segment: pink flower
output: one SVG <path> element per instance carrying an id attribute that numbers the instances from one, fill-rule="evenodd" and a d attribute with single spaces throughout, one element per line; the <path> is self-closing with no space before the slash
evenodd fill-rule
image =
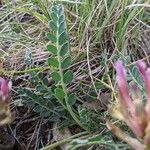
<path id="1" fill-rule="evenodd" d="M 117 61 L 115 65 L 116 73 L 117 71 L 116 79 L 118 87 L 118 101 L 114 108 L 111 111 L 113 116 L 125 122 L 135 135 L 135 139 L 131 137 L 125 133 L 119 128 L 110 122 L 107 122 L 107 125 L 110 130 L 119 138 L 123 140 L 129 144 L 133 149 L 137 150 L 149 150 L 150 148 L 150 68 L 147 68 L 146 64 L 142 61 L 141 60 L 137 62 L 137 66 L 143 78 L 144 83 L 147 94 L 147 101 L 148 102 L 144 103 L 142 98 L 142 94 L 137 85 L 133 84 L 132 85 L 129 91 L 129 88 L 128 90 L 127 75 L 126 70 L 122 62 L 121 61 Z"/>
<path id="2" fill-rule="evenodd" d="M 11 86 L 11 82 L 6 80 L 1 77 L 0 78 L 0 126 L 11 123 L 15 118 L 15 113 L 13 112 L 11 112 L 10 106 L 8 105 L 10 105 L 9 101 L 10 103 L 10 94 Z"/>
<path id="3" fill-rule="evenodd" d="M 143 77 L 144 82 L 147 94 L 147 103 L 145 108 L 147 115 L 148 119 L 150 119 L 150 68 L 147 68 L 146 64 L 142 61 L 139 60 L 137 63 L 137 65 L 139 69 L 139 70 L 141 73 Z"/>
<path id="4" fill-rule="evenodd" d="M 8 81 L 4 79 L 1 77 L 0 78 L 0 101 L 7 102 L 9 101 L 9 97 L 11 88 L 11 81 Z"/>
<path id="5" fill-rule="evenodd" d="M 136 113 L 136 108 L 132 100 L 132 99 L 129 94 L 127 79 L 126 79 L 127 77 L 125 68 L 122 62 L 121 61 L 117 61 L 115 66 L 117 74 L 116 79 L 118 87 L 119 101 L 120 108 L 120 112 L 122 115 L 124 119 L 124 120 L 134 133 L 138 138 L 143 136 L 142 129 L 142 127 L 140 125 L 140 121 Z"/>
<path id="6" fill-rule="evenodd" d="M 117 73 L 116 80 L 118 85 L 118 89 L 120 100 L 122 104 L 122 106 L 127 107 L 133 107 L 133 103 L 129 95 L 127 80 L 126 77 L 127 79 L 126 71 L 124 67 L 122 62 L 121 61 L 117 61 L 115 65 L 115 68 Z"/>

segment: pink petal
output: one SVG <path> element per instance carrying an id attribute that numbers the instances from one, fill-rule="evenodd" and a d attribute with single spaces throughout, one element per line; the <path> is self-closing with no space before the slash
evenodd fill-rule
<path id="1" fill-rule="evenodd" d="M 10 85 L 8 81 L 0 77 L 0 96 L 2 101 L 6 101 L 8 99 L 10 91 Z"/>
<path id="2" fill-rule="evenodd" d="M 138 67 L 140 72 L 141 72 L 142 76 L 143 77 L 147 92 L 148 96 L 148 100 L 150 101 L 150 69 L 147 69 L 147 68 L 146 64 L 142 61 L 138 61 L 137 64 Z"/>
<path id="3" fill-rule="evenodd" d="M 147 93 L 147 98 L 148 100 L 146 106 L 146 112 L 149 120 L 150 118 L 150 114 L 149 116 L 150 112 L 150 69 L 148 68 L 147 68 L 146 64 L 142 61 L 141 60 L 137 62 L 137 66 L 138 66 L 140 72 L 141 72 L 145 85 Z"/>
<path id="4" fill-rule="evenodd" d="M 122 62 L 121 61 L 117 61 L 116 65 L 115 66 L 117 72 L 117 76 L 116 78 L 118 86 L 120 106 L 121 106 L 121 111 L 124 117 L 124 120 L 131 129 L 133 132 L 138 138 L 143 136 L 142 128 L 140 124 L 140 122 L 141 122 L 136 113 L 136 109 L 134 104 L 129 94 L 127 79 L 126 80 L 127 76 L 126 71 L 124 66 Z"/>
<path id="5" fill-rule="evenodd" d="M 144 150 L 145 148 L 143 144 L 141 143 L 136 139 L 131 137 L 125 133 L 119 128 L 110 122 L 107 122 L 106 124 L 109 130 L 110 130 L 120 139 L 124 141 L 130 145 L 134 150 Z"/>
<path id="6" fill-rule="evenodd" d="M 117 61 L 115 65 L 116 70 L 117 74 L 116 78 L 118 86 L 120 100 L 121 102 L 124 106 L 125 107 L 133 107 L 133 104 L 131 98 L 130 99 L 128 88 L 126 76 L 127 76 L 126 73 L 125 67 L 124 66 L 122 62 L 121 61 Z"/>

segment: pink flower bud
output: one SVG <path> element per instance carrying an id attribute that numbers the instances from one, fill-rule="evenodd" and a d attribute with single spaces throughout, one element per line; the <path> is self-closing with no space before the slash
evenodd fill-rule
<path id="1" fill-rule="evenodd" d="M 6 80 L 1 77 L 0 78 L 0 101 L 3 101 L 8 102 L 8 100 L 11 88 L 11 82 Z"/>
<path id="2" fill-rule="evenodd" d="M 117 74 L 116 78 L 118 87 L 119 97 L 121 98 L 119 98 L 121 102 L 124 107 L 133 107 L 133 103 L 129 95 L 128 86 L 126 77 L 127 75 L 126 76 L 126 71 L 124 66 L 122 62 L 121 61 L 117 61 L 115 66 Z"/>
<path id="3" fill-rule="evenodd" d="M 149 116 L 150 112 L 150 68 L 147 68 L 146 64 L 142 61 L 141 60 L 137 62 L 137 66 L 138 66 L 140 72 L 141 72 L 144 82 L 147 93 L 147 102 L 145 110 L 146 109 L 147 116 L 149 120 L 150 118 L 150 114 Z"/>
<path id="4" fill-rule="evenodd" d="M 137 115 L 136 110 L 136 108 L 129 94 L 127 79 L 126 79 L 127 77 L 125 68 L 122 62 L 121 61 L 117 61 L 116 65 L 115 66 L 117 73 L 117 74 L 116 78 L 118 87 L 119 99 L 118 98 L 121 108 L 120 110 L 124 118 L 124 120 L 134 133 L 138 138 L 143 136 L 142 128 L 141 124 L 141 120 L 140 119 Z"/>
<path id="5" fill-rule="evenodd" d="M 129 136 L 124 133 L 124 132 L 114 125 L 110 123 L 107 123 L 108 128 L 117 136 L 121 139 L 125 141 L 135 149 L 144 150 L 149 150 L 150 148 L 150 68 L 147 68 L 146 64 L 142 61 L 138 61 L 137 64 L 139 70 L 142 75 L 144 82 L 147 94 L 147 102 L 143 104 L 142 94 L 140 90 L 136 84 L 132 83 L 133 84 L 129 83 L 132 85 L 129 93 L 128 86 L 128 85 L 126 77 L 126 70 L 121 61 L 117 61 L 116 65 L 115 66 L 117 72 L 117 76 L 116 78 L 118 87 L 118 91 L 119 95 L 117 104 L 112 111 L 111 110 L 113 116 L 125 122 L 132 131 L 137 139 L 129 137 Z"/>
<path id="6" fill-rule="evenodd" d="M 119 128 L 110 122 L 107 122 L 106 124 L 109 130 L 110 130 L 119 138 L 125 141 L 135 150 L 144 150 L 145 148 L 145 146 L 136 139 L 131 137 L 124 132 Z"/>
<path id="7" fill-rule="evenodd" d="M 147 67 L 145 63 L 143 61 L 139 60 L 137 63 L 137 67 L 138 65 L 139 70 L 141 73 L 143 77 L 146 88 L 147 93 L 148 97 L 149 102 L 150 100 L 150 69 L 148 68 L 147 70 Z"/>

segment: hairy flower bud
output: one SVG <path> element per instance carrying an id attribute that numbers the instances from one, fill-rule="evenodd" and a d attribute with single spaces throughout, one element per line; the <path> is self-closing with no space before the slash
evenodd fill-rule
<path id="1" fill-rule="evenodd" d="M 119 99 L 118 97 L 120 108 L 120 112 L 121 112 L 123 117 L 125 118 L 123 119 L 131 129 L 137 137 L 139 137 L 143 136 L 142 130 L 139 124 L 140 122 L 140 121 L 136 114 L 136 109 L 134 104 L 131 98 L 129 93 L 127 79 L 126 70 L 122 62 L 121 61 L 117 61 L 115 66 L 117 74 L 116 78 L 118 87 Z M 114 115 L 115 117 L 115 114 Z"/>
<path id="2" fill-rule="evenodd" d="M 0 77 L 0 101 L 7 102 L 9 102 L 9 99 L 11 87 L 11 81 L 8 81 Z"/>
<path id="3" fill-rule="evenodd" d="M 15 114 L 11 112 L 9 104 L 10 100 L 10 95 L 11 85 L 11 81 L 8 81 L 4 79 L 1 76 L 0 78 L 0 126 L 6 124 L 10 123 L 14 120 L 15 116 Z"/>
<path id="4" fill-rule="evenodd" d="M 148 102 L 144 103 L 142 97 L 143 97 L 141 92 L 137 85 L 132 82 L 130 84 L 131 86 L 130 91 L 128 88 L 126 69 L 121 61 L 117 61 L 115 68 L 117 73 L 116 78 L 117 83 L 118 87 L 118 100 L 116 105 L 111 111 L 113 116 L 125 122 L 130 129 L 131 129 L 135 136 L 135 138 L 130 137 L 130 136 L 125 133 L 119 128 L 110 122 L 107 123 L 108 128 L 119 138 L 127 142 L 133 149 L 137 150 L 149 150 L 150 148 L 150 68 L 147 68 L 146 63 L 142 62 L 144 61 L 139 61 L 137 62 L 137 66 L 143 78 L 144 83 L 147 94 L 147 101 Z"/>

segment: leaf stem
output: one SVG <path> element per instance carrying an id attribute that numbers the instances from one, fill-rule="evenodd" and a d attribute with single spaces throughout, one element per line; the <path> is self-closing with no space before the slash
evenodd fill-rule
<path id="1" fill-rule="evenodd" d="M 63 144 L 70 142 L 75 138 L 88 134 L 88 132 L 86 131 L 84 132 L 82 132 L 72 136 L 68 138 L 57 142 L 53 144 L 52 144 L 40 149 L 41 150 L 51 150 Z"/>

